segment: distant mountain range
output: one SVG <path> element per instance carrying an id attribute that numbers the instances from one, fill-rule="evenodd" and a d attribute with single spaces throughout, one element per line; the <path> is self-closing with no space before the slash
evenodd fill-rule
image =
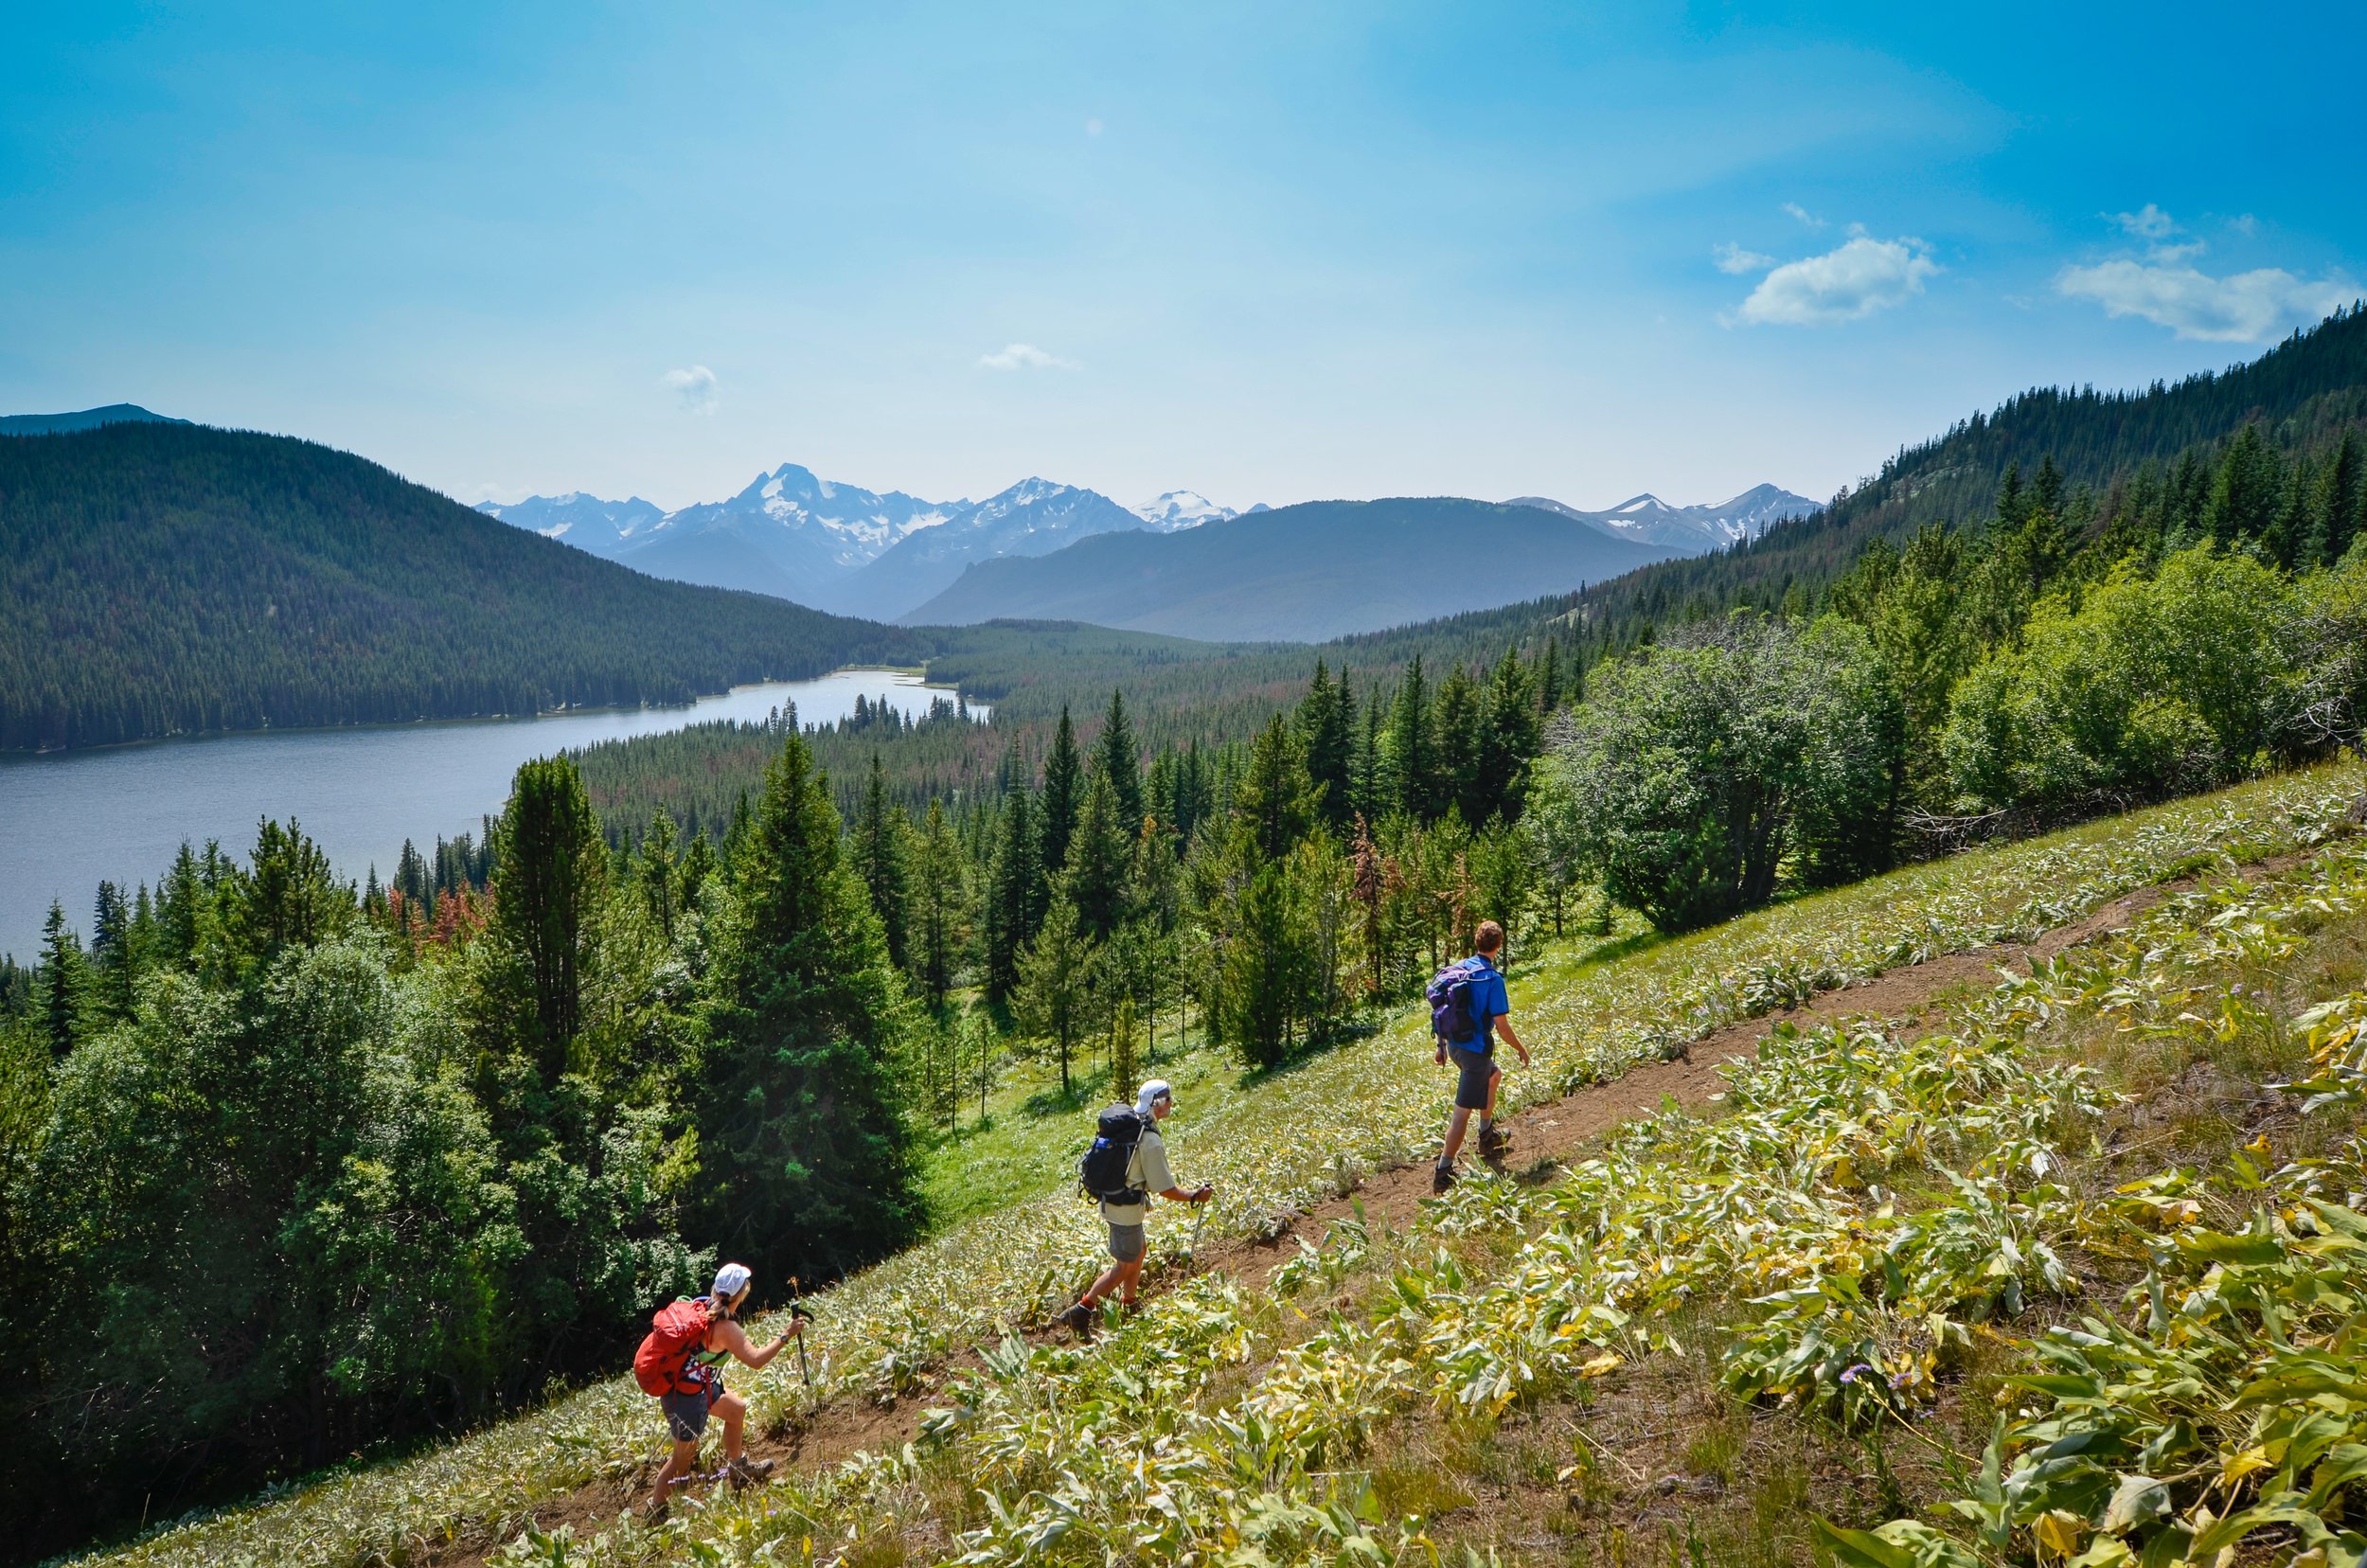
<path id="1" fill-rule="evenodd" d="M 1545 508 L 1450 498 L 1309 502 L 1169 533 L 1109 530 L 1044 555 L 975 561 L 942 592 L 903 615 L 907 623 L 962 625 L 993 619 L 1070 620 L 1215 640 L 1316 641 L 1573 590 L 1680 554 Z"/>
<path id="2" fill-rule="evenodd" d="M 1508 505 L 1539 508 L 1586 523 L 1619 537 L 1670 548 L 1683 555 L 1697 555 L 1756 537 L 1785 518 L 1809 516 L 1823 509 L 1822 504 L 1765 483 L 1723 502 L 1679 508 L 1670 506 L 1648 492 L 1601 511 L 1587 511 L 1543 496 L 1515 497 Z"/>
<path id="3" fill-rule="evenodd" d="M 1130 509 L 1095 491 L 1031 477 L 982 501 L 932 502 L 899 491 L 881 492 L 820 479 L 808 469 L 787 462 L 726 500 L 667 510 L 638 497 L 616 502 L 579 492 L 477 507 L 483 513 L 654 575 L 693 583 L 751 589 L 843 613 L 893 620 L 952 584 L 975 561 L 1047 554 L 1085 537 L 1120 530 L 1172 531 L 1243 515 L 1189 490 L 1172 490 Z"/>
<path id="4" fill-rule="evenodd" d="M 130 403 L 120 403 L 72 413 L 15 415 L 0 417 L 0 435 L 18 436 L 70 434 L 116 423 L 153 423 L 185 424 L 188 421 L 169 418 Z"/>
<path id="5" fill-rule="evenodd" d="M 1048 558 L 1088 539 L 1117 533 L 1170 534 L 1276 513 L 1262 503 L 1239 512 L 1185 489 L 1165 492 L 1130 509 L 1097 491 L 1032 476 L 985 500 L 929 501 L 899 490 L 883 492 L 821 479 L 806 468 L 786 462 L 726 500 L 666 510 L 639 497 L 615 502 L 578 491 L 478 507 L 480 512 L 654 575 L 692 583 L 751 589 L 838 613 L 889 620 L 930 619 L 920 610 L 952 592 L 971 565 L 1002 560 Z M 1647 494 L 1601 511 L 1586 511 L 1545 497 L 1522 497 L 1504 505 L 1557 513 L 1613 541 L 1651 546 L 1655 554 L 1700 554 L 1758 534 L 1778 518 L 1812 514 L 1819 504 L 1771 485 L 1761 485 L 1725 502 L 1676 508 Z M 975 619 L 1055 612 L 994 606 L 983 595 L 1009 590 L 1033 606 L 1041 596 L 1006 572 L 946 598 L 943 611 Z M 1360 630 L 1386 623 L 1370 618 L 1398 595 L 1388 593 L 1335 608 Z M 1066 565 L 1043 579 L 1068 581 Z M 1253 536 L 1228 533 L 1237 547 Z M 1108 622 L 1148 627 L 1163 621 Z"/>

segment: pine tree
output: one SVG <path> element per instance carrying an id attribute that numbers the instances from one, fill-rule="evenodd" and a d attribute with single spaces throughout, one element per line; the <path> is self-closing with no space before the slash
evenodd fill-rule
<path id="1" fill-rule="evenodd" d="M 1436 762 L 1437 743 L 1429 690 L 1424 676 L 1419 653 L 1412 657 L 1395 698 L 1382 745 L 1388 807 L 1421 821 L 1430 819 L 1440 808 Z"/>
<path id="2" fill-rule="evenodd" d="M 826 1276 L 894 1250 L 916 1233 L 923 1215 L 911 1136 L 889 1070 L 909 1008 L 863 885 L 843 860 L 839 816 L 803 735 L 791 731 L 769 767 L 740 846 L 730 916 L 715 945 L 699 1101 L 700 1201 L 708 1235 L 725 1253 L 761 1256 L 777 1274 Z"/>
<path id="3" fill-rule="evenodd" d="M 42 964 L 36 975 L 36 995 L 44 1031 L 54 1057 L 62 1060 L 72 1051 L 81 1032 L 87 985 L 86 965 L 80 938 L 66 927 L 62 904 L 54 899 L 44 925 Z"/>
<path id="4" fill-rule="evenodd" d="M 1297 734 L 1281 714 L 1274 715 L 1253 745 L 1249 766 L 1235 792 L 1235 820 L 1261 865 L 1280 861 L 1317 823 L 1317 799 Z"/>
<path id="5" fill-rule="evenodd" d="M 2285 475 L 2282 460 L 2263 437 L 2258 423 L 2247 423 L 2226 449 L 2212 480 L 2209 498 L 2202 516 L 2202 527 L 2211 539 L 2224 545 L 2263 537 L 2269 531 L 2283 497 Z"/>
<path id="6" fill-rule="evenodd" d="M 1558 707 L 1561 698 L 1561 674 L 1557 638 L 1549 636 L 1545 641 L 1536 663 L 1537 704 L 1540 713 L 1551 714 Z"/>
<path id="7" fill-rule="evenodd" d="M 1518 819 L 1523 807 L 1527 768 L 1538 753 L 1542 732 L 1533 673 L 1509 648 L 1492 674 L 1485 698 L 1483 721 L 1475 752 L 1473 807 L 1480 813 L 1472 822 L 1476 827 L 1496 816 L 1510 823 Z"/>
<path id="8" fill-rule="evenodd" d="M 678 918 L 684 906 L 677 853 L 677 829 L 672 816 L 662 807 L 655 810 L 634 863 L 634 873 L 646 911 L 667 943 L 674 941 Z"/>
<path id="9" fill-rule="evenodd" d="M 131 913 L 117 886 L 108 880 L 98 884 L 90 949 L 90 999 L 100 1018 L 111 1023 L 131 1018 L 136 962 L 131 944 Z"/>
<path id="10" fill-rule="evenodd" d="M 1335 685 L 1320 658 L 1308 692 L 1299 706 L 1296 721 L 1311 780 L 1324 792 L 1321 807 L 1325 821 L 1343 828 L 1354 813 L 1352 769 L 1356 729 L 1353 699 L 1347 689 L 1345 675 Z"/>
<path id="11" fill-rule="evenodd" d="M 2358 530 L 2363 509 L 2367 509 L 2367 455 L 2355 430 L 2346 427 L 2335 449 L 2321 469 L 2311 505 L 2309 527 L 2299 564 L 2305 565 L 2332 565 L 2342 559 Z"/>
<path id="12" fill-rule="evenodd" d="M 1436 810 L 1456 807 L 1468 826 L 1478 827 L 1483 819 L 1473 814 L 1486 810 L 1486 802 L 1481 798 L 1480 775 L 1483 765 L 1481 725 L 1483 715 L 1481 697 L 1468 671 L 1459 663 L 1451 667 L 1436 691 L 1434 730 L 1440 792 Z"/>
<path id="13" fill-rule="evenodd" d="M 161 956 L 176 966 L 187 966 L 196 960 L 210 902 L 197 858 L 185 839 L 160 886 L 158 918 Z"/>
<path id="14" fill-rule="evenodd" d="M 591 965 L 599 905 L 606 886 L 607 864 L 599 828 L 574 763 L 563 756 L 527 761 L 518 769 L 507 806 L 495 829 L 498 874 L 492 930 L 501 950 L 517 967 L 530 1009 L 518 1021 L 523 1042 L 547 1088 L 568 1070 L 574 1040 L 582 1027 L 582 988 Z"/>
<path id="15" fill-rule="evenodd" d="M 257 847 L 245 874 L 232 872 L 227 879 L 231 891 L 227 937 L 253 973 L 288 948 L 313 946 L 342 933 L 355 912 L 350 886 L 338 884 L 325 852 L 291 819 L 284 827 L 267 818 L 259 823 Z"/>
<path id="16" fill-rule="evenodd" d="M 1114 689 L 1095 748 L 1097 772 L 1108 780 L 1113 794 L 1118 825 L 1129 840 L 1138 831 L 1145 812 L 1144 794 L 1136 737 L 1128 716 L 1120 691 Z"/>
<path id="17" fill-rule="evenodd" d="M 1072 1053 L 1075 1041 L 1091 1027 L 1092 983 L 1098 957 L 1095 946 L 1082 932 L 1077 910 L 1064 895 L 1056 895 L 1038 933 L 1021 957 L 1017 1002 L 1023 1027 L 1037 1038 L 1052 1041 L 1056 1048 L 1063 1097 L 1073 1097 Z"/>
<path id="18" fill-rule="evenodd" d="M 1065 865 L 1070 837 L 1075 828 L 1081 800 L 1081 761 L 1068 709 L 1064 704 L 1051 752 L 1045 764 L 1038 843 L 1044 874 L 1055 877 Z"/>
<path id="19" fill-rule="evenodd" d="M 1107 942 L 1126 918 L 1132 846 L 1120 822 L 1116 793 L 1106 774 L 1096 771 L 1087 787 L 1081 814 L 1070 844 L 1067 864 L 1061 877 L 1062 895 L 1075 906 L 1082 931 L 1091 941 Z"/>
<path id="20" fill-rule="evenodd" d="M 1018 983 L 1020 956 L 1036 933 L 1040 897 L 1043 895 L 1045 880 L 1038 849 L 1028 792 L 1017 790 L 1006 797 L 988 874 L 983 914 L 986 957 L 986 990 L 989 1001 L 999 1005 L 1009 1001 Z"/>
<path id="21" fill-rule="evenodd" d="M 854 826 L 851 849 L 854 866 L 866 889 L 884 934 L 891 963 L 901 970 L 908 962 L 908 908 L 910 892 L 904 844 L 909 833 L 901 809 L 890 799 L 881 756 L 875 750 Z"/>
<path id="22" fill-rule="evenodd" d="M 952 986 L 963 943 L 967 892 L 965 884 L 965 858 L 938 798 L 932 796 L 922 829 L 915 841 L 911 935 L 913 973 L 934 1007 L 942 1008 Z"/>

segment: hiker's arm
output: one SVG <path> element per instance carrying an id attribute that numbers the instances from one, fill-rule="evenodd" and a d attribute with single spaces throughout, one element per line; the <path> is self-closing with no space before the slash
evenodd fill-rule
<path id="1" fill-rule="evenodd" d="M 1496 1033 L 1514 1047 L 1525 1068 L 1531 1064 L 1531 1058 L 1525 1046 L 1519 1039 L 1512 1026 L 1508 1014 L 1499 1014 L 1492 1021 Z"/>
<path id="2" fill-rule="evenodd" d="M 753 1369 L 761 1369 L 784 1348 L 792 1337 L 802 1331 L 802 1319 L 792 1316 L 790 1327 L 760 1351 L 751 1346 L 743 1327 L 736 1322 L 727 1321 L 720 1326 L 721 1348 L 728 1351 L 738 1360 Z"/>
<path id="3" fill-rule="evenodd" d="M 1172 1185 L 1157 1195 L 1163 1198 L 1179 1203 L 1196 1203 L 1206 1200 L 1213 1192 L 1213 1187 L 1205 1184 L 1196 1190 L 1186 1190 Z"/>

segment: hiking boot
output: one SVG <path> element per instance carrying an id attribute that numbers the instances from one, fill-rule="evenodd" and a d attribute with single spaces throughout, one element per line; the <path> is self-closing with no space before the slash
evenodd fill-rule
<path id="1" fill-rule="evenodd" d="M 774 1460 L 750 1460 L 743 1458 L 730 1462 L 726 1470 L 734 1489 L 743 1489 L 750 1486 L 763 1484 L 776 1466 Z"/>
<path id="2" fill-rule="evenodd" d="M 1070 1328 L 1082 1337 L 1091 1337 L 1097 1314 L 1093 1307 L 1082 1301 L 1056 1315 L 1056 1321 Z"/>
<path id="3" fill-rule="evenodd" d="M 1445 1164 L 1440 1164 L 1433 1167 L 1433 1190 L 1434 1195 L 1444 1194 L 1454 1185 L 1457 1179 L 1456 1174 L 1451 1167 Z"/>
<path id="4" fill-rule="evenodd" d="M 670 1514 L 670 1500 L 657 1502 L 645 1507 L 639 1515 L 640 1522 L 644 1527 L 652 1528 L 665 1524 Z"/>
<path id="5" fill-rule="evenodd" d="M 1503 1151 L 1508 1145 L 1508 1137 L 1496 1123 L 1484 1123 L 1478 1131 L 1478 1145 L 1483 1153 L 1495 1153 Z"/>

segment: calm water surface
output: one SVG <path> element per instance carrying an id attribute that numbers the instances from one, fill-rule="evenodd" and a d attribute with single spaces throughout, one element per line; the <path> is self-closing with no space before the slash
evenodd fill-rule
<path id="1" fill-rule="evenodd" d="M 754 721 L 792 701 L 803 723 L 827 723 L 850 715 L 857 697 L 891 703 L 916 719 L 940 692 L 910 675 L 876 670 L 841 670 L 816 680 L 753 685 L 688 706 L 571 713 L 534 719 L 243 733 L 32 757 L 0 755 L 0 952 L 30 959 L 51 900 L 62 900 L 71 924 L 88 935 L 97 883 L 154 884 L 182 844 L 215 838 L 241 858 L 251 849 L 259 817 L 294 818 L 324 846 L 340 874 L 359 881 L 373 864 L 383 881 L 391 874 L 406 836 L 427 851 L 436 837 L 479 831 L 481 817 L 503 805 L 515 769 L 525 760 L 599 740 L 665 732 L 713 720 Z"/>

